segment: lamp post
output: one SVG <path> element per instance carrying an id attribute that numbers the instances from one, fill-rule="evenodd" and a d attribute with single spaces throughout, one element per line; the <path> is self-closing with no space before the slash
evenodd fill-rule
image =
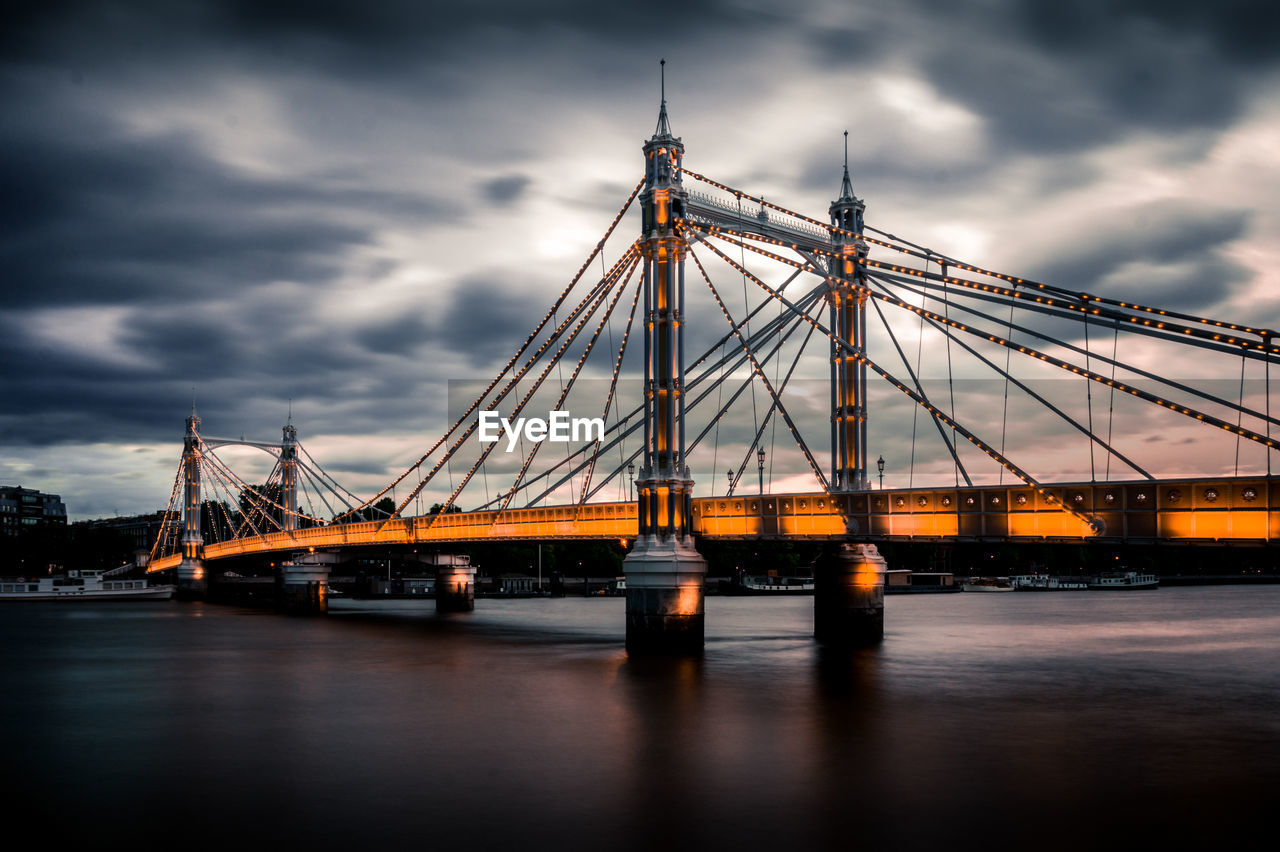
<path id="1" fill-rule="evenodd" d="M 885 460 L 881 454 L 877 460 L 877 465 L 879 476 L 879 486 L 880 490 L 883 490 L 883 480 L 885 465 Z"/>
<path id="2" fill-rule="evenodd" d="M 766 452 L 762 448 L 757 448 L 757 455 L 759 479 L 759 492 L 762 497 L 763 495 L 763 472 L 765 465 Z"/>
<path id="3" fill-rule="evenodd" d="M 734 475 L 732 469 L 726 472 L 728 483 L 729 493 L 731 493 L 734 485 Z"/>
<path id="4" fill-rule="evenodd" d="M 629 501 L 634 499 L 633 490 L 634 490 L 635 464 L 628 464 L 627 470 L 628 476 L 628 487 Z"/>

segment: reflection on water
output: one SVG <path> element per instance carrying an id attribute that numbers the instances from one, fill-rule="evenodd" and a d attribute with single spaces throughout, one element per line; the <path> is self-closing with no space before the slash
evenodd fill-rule
<path id="1" fill-rule="evenodd" d="M 1280 782 L 1280 587 L 1164 589 L 1159 592 L 895 597 L 887 601 L 886 638 L 881 647 L 846 653 L 825 652 L 811 642 L 812 599 L 708 598 L 706 654 L 700 659 L 633 659 L 625 655 L 622 599 L 480 601 L 472 614 L 436 617 L 429 601 L 335 602 L 328 618 L 299 618 L 203 604 L 23 604 L 0 609 L 0 730 L 6 731 L 4 801 L 69 840 L 115 839 L 205 848 L 279 843 L 316 848 L 401 845 L 524 848 L 1089 848 L 1197 840 L 1227 848 L 1263 821 Z"/>

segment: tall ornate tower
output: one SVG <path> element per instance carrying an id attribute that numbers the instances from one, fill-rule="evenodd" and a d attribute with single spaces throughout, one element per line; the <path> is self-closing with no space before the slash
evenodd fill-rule
<path id="1" fill-rule="evenodd" d="M 693 483 L 684 456 L 684 273 L 685 241 L 676 233 L 675 222 L 684 216 L 686 195 L 681 178 L 684 145 L 671 134 L 664 93 L 654 135 L 643 145 L 646 180 L 640 199 L 643 216 L 641 242 L 644 264 L 645 343 L 644 350 L 644 461 L 637 484 L 640 537 L 623 565 L 627 576 L 627 647 L 629 651 L 696 652 L 702 648 L 704 636 L 703 581 L 707 565 L 694 548 L 691 532 Z"/>
<path id="2" fill-rule="evenodd" d="M 186 419 L 186 429 L 182 459 L 184 484 L 183 499 L 183 533 L 181 539 L 182 559 L 176 570 L 178 595 L 184 597 L 195 597 L 202 596 L 206 588 L 203 560 L 204 551 L 201 524 L 202 509 L 200 463 L 202 452 L 198 430 L 201 424 L 193 402 L 191 415 Z"/>
<path id="3" fill-rule="evenodd" d="M 838 281 L 831 281 L 828 298 L 832 331 L 860 352 L 865 352 L 866 334 L 865 266 L 857 262 L 866 258 L 869 246 L 856 235 L 862 234 L 865 203 L 853 195 L 847 160 L 848 131 L 845 135 L 845 163 L 840 197 L 829 207 L 832 226 L 841 230 L 833 232 L 831 239 L 834 257 L 829 260 L 829 275 Z M 832 490 L 839 492 L 864 491 L 869 488 L 866 465 L 867 453 L 866 366 L 833 340 L 831 347 Z"/>
<path id="4" fill-rule="evenodd" d="M 844 542 L 825 552 L 815 565 L 814 636 L 826 645 L 845 646 L 877 643 L 883 639 L 885 561 L 874 544 Z M 828 295 L 832 330 L 859 353 L 866 353 L 866 271 L 860 260 L 866 259 L 869 247 L 861 237 L 865 204 L 854 196 L 848 169 L 848 132 L 845 136 L 845 163 L 840 197 L 830 205 L 833 256 L 829 262 L 830 290 Z M 866 365 L 833 340 L 831 350 L 833 492 L 867 491 L 869 487 L 866 468 L 867 458 Z"/>
<path id="5" fill-rule="evenodd" d="M 291 416 L 283 430 L 280 459 L 282 488 L 281 504 L 284 508 L 283 526 L 286 531 L 296 530 L 298 525 L 297 466 L 297 429 L 291 425 Z"/>

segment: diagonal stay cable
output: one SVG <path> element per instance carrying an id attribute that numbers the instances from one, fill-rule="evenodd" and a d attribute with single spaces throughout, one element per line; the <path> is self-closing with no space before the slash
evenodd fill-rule
<path id="1" fill-rule="evenodd" d="M 371 504 L 364 501 L 342 485 L 318 463 L 302 443 L 298 443 L 298 447 L 312 467 L 312 471 L 335 497 L 343 501 L 346 514 L 367 507 Z M 347 502 L 347 498 L 354 501 L 354 505 Z"/>
<path id="2" fill-rule="evenodd" d="M 155 541 L 150 550 L 147 563 L 154 561 L 158 552 L 163 554 L 168 538 L 167 531 L 176 515 L 175 507 L 178 503 L 178 495 L 183 481 L 184 463 L 180 460 L 172 487 L 168 505 Z"/>
<path id="3" fill-rule="evenodd" d="M 1119 328 L 1127 332 L 1158 336 L 1162 340 L 1182 345 L 1191 345 L 1234 356 L 1243 351 L 1236 346 L 1220 345 L 1171 334 L 1143 325 L 1119 323 Z M 885 267 L 876 272 L 884 279 L 891 279 L 926 300 L 926 289 L 941 289 L 940 285 L 923 281 L 925 275 L 917 270 L 895 267 Z M 1127 364 L 1119 364 L 1126 370 L 1163 385 L 1235 410 L 1240 410 L 1237 403 L 1217 397 L 1195 388 Z M 1057 312 L 1047 307 L 1043 299 L 1014 291 L 1004 291 L 1012 294 L 1022 308 L 1065 319 L 1080 320 L 1074 314 Z M 1028 327 L 1013 324 L 1012 329 L 1054 343 L 1078 354 L 1085 354 L 1085 350 L 1074 344 L 1056 339 Z M 722 228 L 712 229 L 695 222 L 690 223 L 709 234 L 714 230 L 714 235 L 732 245 L 738 245 L 731 232 Z M 996 318 L 956 300 L 951 305 L 970 314 L 994 322 Z M 964 297 L 1003 304 L 1010 302 L 989 293 L 966 292 Z M 792 249 L 797 246 L 746 232 L 742 237 Z M 756 252 L 794 266 L 800 266 L 789 259 L 747 244 Z M 1242 410 L 1256 418 L 1280 425 L 1280 421 L 1266 414 L 1248 409 Z M 1249 352 L 1247 356 L 1270 364 L 1270 355 Z M 1093 358 L 1115 366 L 1114 362 L 1099 354 L 1092 354 Z M 981 334 L 995 343 L 996 337 L 984 332 Z M 950 283 L 963 283 L 963 279 L 947 278 Z M 982 290 L 993 291 L 1001 289 L 983 285 Z M 917 281 L 911 282 L 904 276 L 913 276 Z M 950 324 L 947 318 L 937 317 Z M 939 277 L 929 273 L 930 279 Z M 970 330 L 961 325 L 955 325 L 960 328 Z M 897 272 L 883 271 L 890 268 Z M 878 267 L 882 264 L 871 264 Z"/>
<path id="4" fill-rule="evenodd" d="M 582 312 L 580 320 L 549 361 L 528 391 L 513 410 L 512 415 L 518 415 L 540 387 L 550 373 L 556 366 L 564 353 L 577 337 L 590 319 L 605 301 L 611 289 L 615 286 L 617 279 L 615 278 L 600 291 L 593 303 Z M 459 495 L 475 474 L 484 464 L 497 442 L 489 443 L 443 505 L 441 512 L 429 517 L 426 528 L 430 528 L 441 515 L 447 514 Z M 426 485 L 425 478 L 397 509 L 396 515 Z M 471 423 L 459 440 L 459 443 L 466 440 L 478 427 L 479 419 Z M 629 265 L 633 268 L 639 261 L 638 254 L 632 254 Z M 441 465 L 437 462 L 436 470 Z"/>
<path id="5" fill-rule="evenodd" d="M 483 403 L 485 398 L 533 343 L 542 330 L 557 312 L 560 306 L 579 282 L 598 254 L 602 252 L 604 246 L 644 185 L 646 179 L 642 178 L 635 186 L 603 235 L 568 285 L 561 293 L 541 320 L 501 371 L 492 380 L 488 386 L 427 452 L 390 484 L 356 509 L 358 511 L 374 503 L 390 491 L 408 476 L 410 472 L 421 467 L 435 450 L 439 448 L 469 417 Z"/>
<path id="6" fill-rule="evenodd" d="M 773 415 L 779 410 L 777 404 L 770 405 L 742 459 L 733 479 L 735 485 L 741 481 L 746 468 L 768 425 L 773 419 Z M 784 392 L 812 336 L 815 329 L 810 326 L 790 365 L 786 374 L 778 385 L 778 392 L 780 396 Z M 775 347 L 774 352 L 779 349 L 786 338 L 782 338 Z M 727 496 L 732 496 L 733 490 L 731 485 Z"/>
<path id="7" fill-rule="evenodd" d="M 733 360 L 730 372 L 746 361 L 748 357 L 736 347 L 732 353 L 724 356 L 716 363 L 712 364 L 687 384 L 690 392 L 708 378 L 714 378 L 713 383 L 686 405 L 686 413 L 693 411 L 697 406 L 729 378 L 728 374 L 717 374 L 722 364 Z M 690 453 L 712 428 L 716 419 L 722 417 L 728 406 L 744 392 L 753 378 L 749 377 L 743 381 L 730 401 L 690 444 L 686 445 L 686 454 Z M 753 347 L 758 347 L 782 327 L 782 318 L 776 316 L 755 332 L 749 340 Z M 583 461 L 528 502 L 529 507 L 553 492 L 588 465 L 590 461 Z M 642 421 L 637 421 L 601 449 L 602 454 L 609 451 L 641 427 Z M 611 433 L 643 412 L 643 406 L 637 406 L 623 419 L 606 430 L 606 434 Z M 643 451 L 643 447 L 622 461 L 605 482 L 610 481 Z M 821 297 L 824 285 L 803 296 L 801 301 L 811 303 Z M 530 483 L 550 476 L 555 469 L 567 463 L 563 459 L 552 468 L 531 479 Z M 585 452 L 591 444 L 585 444 L 574 453 L 575 457 Z M 598 486 L 590 492 L 589 497 L 600 491 Z M 490 503 L 479 508 L 486 509 Z"/>
<path id="8" fill-rule="evenodd" d="M 931 327 L 955 341 L 957 345 L 1025 393 L 1074 428 L 1091 439 L 1091 444 L 1096 443 L 1147 480 L 1155 479 L 1151 474 L 1095 434 L 1089 429 L 1041 395 L 956 336 L 944 325 L 925 319 Z M 887 285 L 875 276 L 869 276 L 869 280 L 874 281 L 883 288 Z"/>
<path id="9" fill-rule="evenodd" d="M 615 276 L 638 256 L 638 244 L 634 243 L 615 264 L 609 276 L 597 283 L 548 336 L 534 353 L 489 403 L 495 406 L 514 390 L 552 344 L 559 340 L 569 326 L 592 304 L 598 305 L 602 296 L 612 285 Z M 470 422 L 467 427 L 416 486 L 404 503 L 398 505 L 390 517 L 396 517 L 452 458 L 453 454 L 462 446 L 478 427 L 478 419 Z M 446 439 L 443 435 L 420 460 L 372 498 L 352 511 L 358 511 L 370 505 L 390 491 L 439 447 Z M 465 418 L 460 418 L 446 435 L 450 435 Z M 467 411 L 474 413 L 474 406 Z"/>
<path id="10" fill-rule="evenodd" d="M 313 489 L 316 491 L 317 498 L 322 502 L 331 519 L 339 514 L 331 505 L 325 492 L 329 490 L 328 483 L 321 479 L 314 470 L 301 459 L 297 459 L 298 469 L 311 479 Z M 350 508 L 348 505 L 341 508 Z"/>
<path id="11" fill-rule="evenodd" d="M 772 298 L 780 302 L 793 312 L 802 316 L 819 331 L 825 334 L 839 346 L 925 409 L 929 413 L 957 431 L 973 444 L 1005 467 L 1018 478 L 1047 497 L 1051 497 L 1048 491 L 1029 474 L 963 426 L 881 367 L 849 343 L 840 338 L 829 329 L 803 312 L 792 302 L 765 283 L 753 277 L 754 281 Z M 1098 532 L 1101 527 L 1101 522 L 1062 502 L 1061 508 Z M 708 244 L 710 248 L 732 265 L 733 260 Z"/>
<path id="12" fill-rule="evenodd" d="M 1201 317 L 1132 302 L 1100 297 L 994 271 L 959 261 L 944 254 L 922 247 L 870 226 L 865 226 L 865 231 L 884 235 L 889 241 L 878 239 L 868 234 L 848 231 L 769 202 L 684 168 L 682 174 L 740 197 L 748 199 L 807 224 L 813 229 L 824 231 L 831 235 L 844 235 L 922 259 L 941 258 L 956 268 L 1004 281 L 1053 296 L 1151 315 L 1156 319 L 1141 321 L 1158 323 L 1173 319 L 1253 335 L 1262 339 L 1262 343 L 1240 340 L 1226 333 L 1227 342 L 1266 352 L 1271 355 L 1280 355 L 1280 347 L 1271 346 L 1271 340 L 1280 337 L 1270 329 L 1257 329 L 1241 324 Z M 1138 323 L 1137 319 L 1121 313 L 1125 321 Z M 915 275 L 917 270 L 890 266 Z M 870 261 L 868 265 L 883 266 L 882 262 Z M 1093 308 L 1077 308 L 1096 312 Z M 987 286 L 972 281 L 975 286 Z"/>
<path id="13" fill-rule="evenodd" d="M 916 372 L 909 362 L 898 340 L 877 301 L 872 299 L 871 303 L 907 371 L 913 385 L 922 397 L 926 396 L 925 392 Z M 963 477 L 968 486 L 972 487 L 973 483 L 952 441 L 938 420 L 932 419 L 942 440 L 953 460 L 957 470 Z"/>
<path id="14" fill-rule="evenodd" d="M 824 492 L 829 492 L 830 488 L 825 476 L 814 458 L 773 386 L 752 352 L 741 332 L 735 330 L 735 335 L 750 359 L 753 370 L 773 398 L 789 428 L 795 441 L 807 459 L 816 478 Z M 705 268 L 691 247 L 688 254 L 694 261 L 729 325 L 734 326 L 733 319 L 711 280 Z M 737 266 L 738 270 L 757 284 L 763 283 L 741 266 Z M 732 261 L 709 243 L 708 247 L 726 259 Z M 678 222 L 677 229 L 683 230 Z"/>
<path id="15" fill-rule="evenodd" d="M 1020 353 L 1105 385 L 1112 386 L 1123 392 L 1217 428 L 1236 433 L 1273 449 L 1280 448 L 1280 443 L 1254 431 L 1235 426 L 1214 416 L 1125 384 L 1114 384 L 1103 376 L 1057 357 L 1043 353 L 1031 347 L 1017 345 L 999 336 L 987 333 L 927 311 L 906 302 L 868 289 L 869 295 L 907 310 L 929 318 L 1001 346 L 1011 347 Z M 751 245 L 751 250 L 786 264 L 798 266 L 796 261 Z M 1212 398 L 1226 407 L 1234 407 L 1231 403 Z M 725 241 L 736 245 L 738 241 L 722 236 Z M 1028 333 L 1041 337 L 1046 336 L 1029 330 Z M 734 261 L 718 251 L 729 263 Z M 693 227 L 702 227 L 696 223 L 688 223 Z M 1071 344 L 1062 343 L 1064 347 L 1071 348 Z M 1094 355 L 1096 359 L 1103 360 L 1101 355 Z M 1255 412 L 1250 412 L 1256 417 L 1261 417 Z"/>
<path id="16" fill-rule="evenodd" d="M 610 384 L 602 411 L 602 421 L 607 421 L 611 406 L 615 406 L 614 399 L 623 361 L 637 310 L 639 300 L 643 290 L 638 286 L 635 291 L 626 324 L 613 366 Z M 580 510 L 585 503 L 604 436 L 602 434 L 594 442 L 590 457 L 591 462 L 585 475 L 578 504 Z M 611 348 L 612 346 L 612 326 L 610 326 Z M 571 454 L 565 458 L 572 458 Z"/>
<path id="17" fill-rule="evenodd" d="M 691 453 L 719 421 L 723 419 L 736 401 L 750 385 L 753 377 L 749 376 L 740 382 L 736 391 L 720 405 L 716 413 L 686 448 L 686 453 Z M 773 348 L 761 360 L 761 365 L 769 363 L 785 341 L 803 321 L 796 317 L 790 317 L 786 320 L 791 324 L 784 329 L 785 323 L 777 322 L 779 318 L 775 318 L 778 339 Z M 737 360 L 732 366 L 729 374 L 719 378 L 713 386 L 705 390 L 687 407 L 690 411 L 713 391 L 727 382 L 733 370 L 747 360 L 746 355 L 737 350 Z M 824 297 L 819 293 L 797 301 L 798 305 L 805 311 L 811 310 L 814 304 Z M 758 349 L 763 345 L 764 340 L 751 340 L 752 349 Z"/>
<path id="18" fill-rule="evenodd" d="M 1266 415 L 1196 388 L 1094 352 L 1089 356 L 1113 367 L 1109 377 L 1033 348 L 1014 344 L 1006 338 L 927 312 L 922 311 L 899 297 L 877 294 L 878 298 L 942 324 L 1026 355 L 1033 359 L 1048 362 L 1063 369 L 1086 377 L 1094 381 L 1168 407 L 1175 406 L 1160 396 L 1136 390 L 1114 380 L 1114 370 L 1117 366 L 1136 375 L 1152 380 L 1171 389 L 1197 397 L 1258 419 L 1266 419 Z M 1085 350 L 1075 344 L 1057 339 L 1035 329 L 1017 324 L 1006 323 L 1012 330 L 1043 340 L 1078 354 L 1085 354 Z M 921 291 L 913 287 L 910 282 L 895 278 L 893 283 L 910 294 L 921 295 Z M 956 307 L 984 320 L 993 321 L 993 317 L 957 302 Z M 1180 412 L 1201 419 L 1200 412 L 1189 408 Z M 1130 330 L 1120 325 L 1119 330 Z M 885 278 L 877 276 L 884 284 Z"/>
<path id="19" fill-rule="evenodd" d="M 687 390 L 692 391 L 717 373 L 724 364 L 734 361 L 731 371 L 746 360 L 740 349 L 735 348 L 731 353 L 721 355 L 717 361 L 705 367 L 703 371 L 687 382 Z M 687 372 L 698 369 L 734 335 L 731 330 L 717 341 L 689 366 Z M 781 317 L 775 317 L 754 333 L 751 339 L 755 345 L 771 336 L 782 323 Z M 643 404 L 639 404 L 616 422 L 606 428 L 606 437 L 643 413 Z M 525 483 L 526 487 L 552 475 L 556 470 L 571 462 L 569 458 L 561 460 Z M 801 302 L 820 297 L 826 289 L 826 284 L 819 284 L 800 298 Z M 601 448 L 601 452 L 609 451 L 642 424 L 638 423 L 620 436 Z M 531 506 L 564 483 L 562 479 L 557 485 L 530 500 L 527 505 Z M 717 384 L 713 385 L 685 408 L 687 412 L 709 392 L 716 390 Z M 587 452 L 591 444 L 585 444 L 570 454 L 571 458 Z M 752 311 L 756 314 L 767 306 L 768 302 L 763 302 Z M 487 509 L 501 497 L 482 505 L 478 510 Z M 574 476 L 585 467 L 585 462 L 572 470 Z M 788 283 L 800 274 L 798 270 L 787 282 Z"/>
<path id="20" fill-rule="evenodd" d="M 1137 311 L 1141 306 L 1084 293 L 1061 292 L 1054 295 L 1047 295 L 1021 279 L 1002 277 L 1011 287 L 922 270 L 869 258 L 857 257 L 854 262 L 870 270 L 916 278 L 925 286 L 935 288 L 954 286 L 965 290 L 967 296 L 988 301 L 1018 300 L 1026 309 L 1057 316 L 1079 318 L 1085 314 L 1121 322 L 1127 331 L 1220 352 L 1244 352 L 1252 359 L 1271 360 L 1280 354 L 1280 347 L 1271 346 L 1267 336 L 1274 333 L 1214 320 L 1191 320 L 1192 325 L 1183 324 L 1170 312 L 1149 308 L 1158 315 L 1150 320 L 1106 305 L 1110 303 Z M 794 250 L 799 248 L 798 243 L 747 230 L 738 230 L 717 225 L 706 225 L 690 220 L 690 224 L 714 228 L 717 232 Z M 826 256 L 833 254 L 828 248 L 805 244 L 807 250 Z M 1237 336 L 1231 332 L 1260 336 L 1267 342 L 1256 343 Z"/>
<path id="21" fill-rule="evenodd" d="M 638 259 L 620 280 L 615 292 L 574 367 L 568 381 L 562 384 L 562 389 L 555 406 L 555 410 L 562 410 L 566 400 L 618 303 L 631 283 L 631 278 L 639 264 Z M 544 442 L 536 442 L 522 464 L 513 484 L 494 517 L 493 522 L 495 526 L 519 489 L 524 476 L 533 462 Z M 638 300 L 640 288 L 636 287 L 637 296 L 633 303 L 633 308 Z M 557 364 L 561 364 L 563 359 L 556 357 Z"/>

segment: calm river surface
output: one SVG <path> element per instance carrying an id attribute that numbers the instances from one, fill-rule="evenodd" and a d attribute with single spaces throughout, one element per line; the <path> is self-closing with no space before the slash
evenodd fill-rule
<path id="1" fill-rule="evenodd" d="M 1043 594 L 965 594 L 888 598 L 883 646 L 854 654 L 826 654 L 811 642 L 812 599 L 708 598 L 706 653 L 698 660 L 635 660 L 624 654 L 622 599 L 479 600 L 473 614 L 437 618 L 429 601 L 336 601 L 328 617 L 299 618 L 215 604 L 11 604 L 0 609 L 0 724 L 6 823 L 37 828 L 41 847 L 57 839 L 189 848 L 721 849 L 1080 848 L 1270 848 L 1280 799 L 1280 586 Z M 1260 844 L 1247 838 L 1260 825 L 1268 832 Z"/>

